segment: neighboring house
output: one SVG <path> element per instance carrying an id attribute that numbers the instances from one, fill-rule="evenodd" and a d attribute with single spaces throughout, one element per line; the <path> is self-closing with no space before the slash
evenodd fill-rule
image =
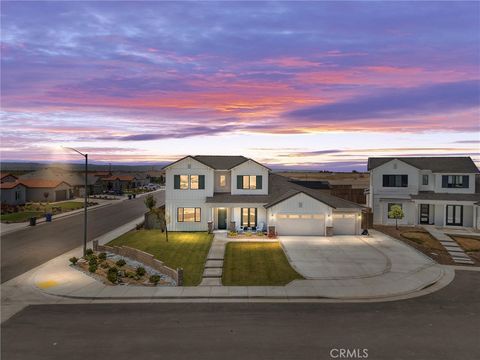
<path id="1" fill-rule="evenodd" d="M 256 228 L 266 230 L 268 226 L 274 226 L 278 235 L 324 235 L 332 233 L 337 234 L 360 234 L 362 206 L 331 195 L 328 190 L 308 188 L 292 182 L 287 178 L 271 173 L 269 168 L 251 159 L 241 156 L 187 156 L 166 166 L 166 198 L 165 207 L 168 229 L 172 231 L 204 231 L 208 229 L 208 223 L 211 222 L 214 229 L 225 229 Z"/>
<path id="2" fill-rule="evenodd" d="M 1 204 L 12 205 L 22 205 L 26 203 L 26 188 L 23 184 L 16 182 L 3 182 L 0 184 Z"/>
<path id="3" fill-rule="evenodd" d="M 1 174 L 0 175 L 1 183 L 14 182 L 18 180 L 18 177 L 15 176 L 11 174 L 7 173 L 3 173 Z"/>
<path id="4" fill-rule="evenodd" d="M 402 157 L 390 158 L 368 158 L 368 169 L 370 173 L 370 186 L 367 205 L 373 209 L 373 224 L 394 224 L 395 220 L 389 218 L 388 213 L 393 205 L 400 205 L 406 217 L 398 221 L 403 225 L 431 224 L 439 226 L 455 226 L 478 227 L 478 203 L 480 195 L 475 188 L 475 175 L 480 172 L 470 157 Z"/>
<path id="5" fill-rule="evenodd" d="M 42 169 L 20 176 L 20 181 L 30 179 L 48 180 L 63 181 L 71 185 L 74 196 L 80 197 L 84 196 L 85 180 L 85 176 L 83 172 L 74 172 L 59 168 L 52 167 L 48 168 Z M 94 174 L 87 174 L 87 182 L 88 194 L 100 194 L 102 191 L 102 184 L 99 177 Z"/>
<path id="6" fill-rule="evenodd" d="M 67 200 L 73 198 L 73 189 L 71 185 L 63 181 L 57 180 L 29 179 L 23 179 L 18 182 L 26 187 L 26 201 L 29 202 L 46 202 L 44 201 L 53 202 Z M 44 194 L 48 194 L 47 198 Z"/>
<path id="7" fill-rule="evenodd" d="M 101 178 L 102 186 L 105 191 L 113 191 L 117 193 L 123 192 L 127 190 L 131 189 L 135 187 L 134 180 L 135 180 L 134 176 L 130 175 L 113 175 Z"/>

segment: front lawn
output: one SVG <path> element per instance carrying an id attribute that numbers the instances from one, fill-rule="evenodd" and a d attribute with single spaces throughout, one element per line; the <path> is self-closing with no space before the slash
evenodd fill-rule
<path id="1" fill-rule="evenodd" d="M 0 214 L 0 221 L 10 223 L 24 222 L 28 221 L 31 217 L 35 217 L 40 218 L 44 216 L 46 212 L 50 212 L 54 215 L 65 213 L 71 211 L 80 209 L 84 207 L 84 203 L 80 201 L 61 201 L 63 202 L 45 203 L 29 203 L 24 206 L 20 206 L 16 209 L 20 211 L 9 213 L 8 212 Z M 98 205 L 94 202 L 93 202 L 88 202 L 88 206 Z"/>
<path id="2" fill-rule="evenodd" d="M 468 255 L 472 260 L 474 260 L 477 266 L 480 266 L 480 237 L 468 236 L 464 236 L 450 235 Z"/>
<path id="3" fill-rule="evenodd" d="M 237 286 L 242 285 L 246 286 L 285 285 L 294 280 L 299 279 L 304 279 L 290 265 L 279 243 L 277 242 L 258 242 L 250 241 L 248 242 L 231 242 L 227 244 L 224 261 L 222 282 L 226 286 Z"/>
<path id="4" fill-rule="evenodd" d="M 44 212 L 30 211 L 20 211 L 22 212 L 12 213 L 5 213 L 0 215 L 0 221 L 4 222 L 13 223 L 24 222 L 28 221 L 31 217 L 42 217 L 44 214 Z"/>
<path id="5" fill-rule="evenodd" d="M 135 230 L 121 236 L 107 244 L 110 246 L 127 246 L 141 250 L 151 254 L 171 268 L 176 269 L 180 267 L 184 269 L 184 286 L 197 286 L 201 281 L 207 255 L 213 239 L 213 235 L 205 232 L 169 232 L 168 237 L 169 241 L 166 243 L 165 234 L 158 230 Z"/>

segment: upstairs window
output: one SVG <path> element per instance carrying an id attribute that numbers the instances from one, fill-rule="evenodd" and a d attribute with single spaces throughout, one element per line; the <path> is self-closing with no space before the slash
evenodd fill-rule
<path id="1" fill-rule="evenodd" d="M 457 175 L 443 175 L 442 178 L 442 188 L 469 188 L 469 176 Z"/>
<path id="2" fill-rule="evenodd" d="M 408 187 L 408 175 L 383 175 L 383 187 Z"/>
<path id="3" fill-rule="evenodd" d="M 174 175 L 174 189 L 187 190 L 191 189 L 192 190 L 206 189 L 205 188 L 205 175 Z"/>
<path id="4" fill-rule="evenodd" d="M 224 175 L 220 175 L 219 179 L 219 183 L 220 187 L 225 187 L 226 185 L 226 176 Z"/>
<path id="5" fill-rule="evenodd" d="M 189 188 L 189 176 L 187 175 L 180 175 L 180 185 L 179 189 L 185 190 Z"/>
<path id="6" fill-rule="evenodd" d="M 422 175 L 422 185 L 428 185 L 429 183 L 429 175 Z"/>
<path id="7" fill-rule="evenodd" d="M 237 178 L 237 189 L 251 189 L 249 190 L 256 189 L 262 189 L 262 176 L 260 175 L 238 175 Z"/>

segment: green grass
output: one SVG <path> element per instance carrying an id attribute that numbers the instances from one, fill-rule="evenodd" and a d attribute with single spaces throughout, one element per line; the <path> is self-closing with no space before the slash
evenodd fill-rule
<path id="1" fill-rule="evenodd" d="M 23 222 L 28 221 L 30 217 L 34 217 L 34 216 L 38 218 L 43 216 L 44 214 L 43 212 L 27 211 L 23 212 L 11 213 L 0 214 L 0 221 L 5 222 Z"/>
<path id="2" fill-rule="evenodd" d="M 296 279 L 304 279 L 290 265 L 279 243 L 277 242 L 259 242 L 249 241 L 247 242 L 231 242 L 227 244 L 224 262 L 222 282 L 226 286 L 254 286 L 277 285 L 285 285 Z"/>
<path id="3" fill-rule="evenodd" d="M 123 246 L 128 246 L 150 253 L 170 267 L 174 269 L 181 267 L 184 269 L 184 286 L 197 286 L 201 281 L 207 255 L 213 239 L 213 235 L 203 232 L 169 232 L 169 241 L 166 242 L 164 233 L 159 230 L 136 230 L 125 234 L 110 242 L 108 245 Z"/>
<path id="4" fill-rule="evenodd" d="M 83 208 L 84 205 L 83 202 L 75 201 L 65 201 L 63 202 L 49 203 L 48 205 L 45 203 L 30 203 L 24 206 L 24 210 L 16 213 L 4 213 L 0 215 L 0 221 L 5 222 L 25 222 L 29 220 L 29 218 L 34 216 L 38 218 L 45 216 L 46 209 L 50 209 L 50 212 L 53 207 L 57 208 L 61 208 L 61 211 L 55 210 L 53 213 L 54 215 L 71 211 Z"/>

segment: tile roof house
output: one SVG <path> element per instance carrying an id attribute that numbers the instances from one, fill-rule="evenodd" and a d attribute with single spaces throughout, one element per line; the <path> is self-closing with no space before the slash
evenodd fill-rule
<path id="1" fill-rule="evenodd" d="M 0 185 L 1 204 L 14 205 L 22 205 L 26 203 L 26 186 L 18 182 L 2 182 Z"/>
<path id="2" fill-rule="evenodd" d="M 166 194 L 165 211 L 169 220 L 167 225 L 170 231 L 203 231 L 208 229 L 209 222 L 214 229 L 237 229 L 245 228 L 266 230 L 270 226 L 274 226 L 278 235 L 313 235 L 340 234 L 360 234 L 362 206 L 331 195 L 329 189 L 308 188 L 279 175 L 273 174 L 268 167 L 243 156 L 201 156 L 187 156 L 166 166 Z"/>
<path id="3" fill-rule="evenodd" d="M 1 183 L 10 182 L 15 182 L 18 178 L 18 177 L 9 173 L 0 173 L 0 181 Z"/>
<path id="4" fill-rule="evenodd" d="M 394 204 L 401 206 L 405 216 L 398 222 L 405 225 L 429 224 L 439 226 L 458 226 L 479 228 L 480 224 L 480 212 L 477 205 L 480 200 L 480 190 L 476 185 L 476 178 L 479 171 L 477 167 L 470 157 L 381 157 L 383 158 L 368 158 L 368 169 L 370 173 L 370 187 L 368 191 L 368 206 L 373 209 L 373 224 L 393 224 L 396 220 L 389 218 L 388 212 Z"/>

